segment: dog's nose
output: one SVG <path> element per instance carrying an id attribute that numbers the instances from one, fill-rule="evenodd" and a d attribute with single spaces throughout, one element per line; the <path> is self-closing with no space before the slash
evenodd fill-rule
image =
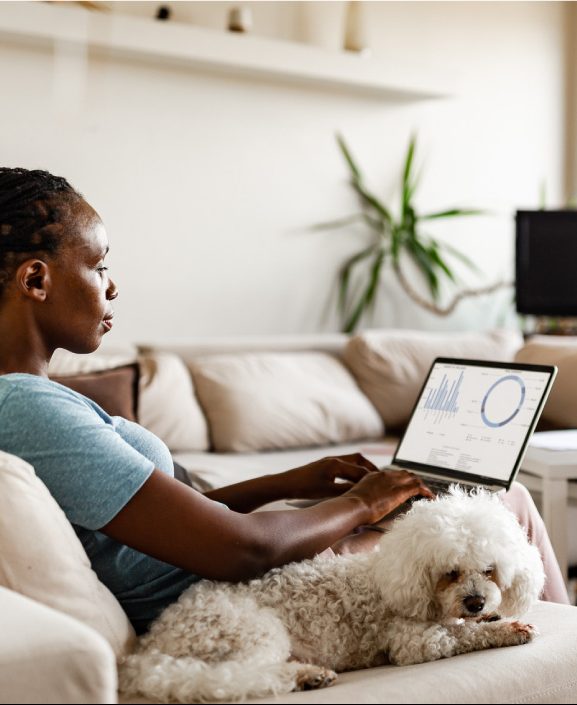
<path id="1" fill-rule="evenodd" d="M 476 613 L 480 612 L 483 608 L 485 604 L 485 598 L 480 595 L 469 595 L 463 599 L 463 603 L 467 610 L 471 613 Z"/>

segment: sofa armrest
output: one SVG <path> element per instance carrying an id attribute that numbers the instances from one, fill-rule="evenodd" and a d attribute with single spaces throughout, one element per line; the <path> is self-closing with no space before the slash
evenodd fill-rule
<path id="1" fill-rule="evenodd" d="M 64 614 L 45 606 L 6 588 L 0 586 L 0 703 L 117 703 L 117 678 L 115 658 L 112 650 L 108 644 L 95 630 Z"/>

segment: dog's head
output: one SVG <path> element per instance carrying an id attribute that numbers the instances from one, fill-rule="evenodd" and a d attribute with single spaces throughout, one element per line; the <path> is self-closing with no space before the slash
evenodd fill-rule
<path id="1" fill-rule="evenodd" d="M 511 617 L 523 615 L 538 597 L 544 584 L 543 566 L 537 548 L 531 545 L 516 518 L 495 495 L 482 491 L 468 496 L 454 487 L 449 494 L 431 501 L 417 501 L 409 512 L 395 521 L 390 531 L 383 536 L 374 566 L 375 578 L 387 608 L 397 615 L 417 620 L 488 619 L 495 615 Z"/>

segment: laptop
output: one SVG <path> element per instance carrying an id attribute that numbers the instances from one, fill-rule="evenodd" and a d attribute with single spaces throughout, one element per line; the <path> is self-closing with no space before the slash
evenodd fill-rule
<path id="1" fill-rule="evenodd" d="M 397 447 L 391 464 L 382 469 L 406 469 L 421 477 L 426 484 L 437 493 L 446 491 L 451 484 L 457 483 L 465 489 L 481 486 L 492 492 L 509 489 L 519 470 L 528 443 L 537 423 L 557 373 L 557 367 L 551 366 L 461 359 L 440 357 L 434 361 L 421 390 L 405 431 Z"/>

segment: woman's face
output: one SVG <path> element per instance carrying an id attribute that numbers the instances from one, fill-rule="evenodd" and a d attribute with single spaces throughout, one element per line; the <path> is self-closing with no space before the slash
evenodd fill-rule
<path id="1" fill-rule="evenodd" d="M 108 241 L 104 227 L 97 213 L 83 199 L 71 204 L 69 215 L 62 224 L 63 238 L 57 254 L 49 259 L 48 295 L 43 307 L 41 324 L 45 341 L 51 349 L 61 347 L 76 353 L 87 353 L 98 349 L 103 336 L 112 328 L 113 313 L 111 302 L 117 295 L 117 288 L 108 275 L 105 259 L 108 248 Z"/>

